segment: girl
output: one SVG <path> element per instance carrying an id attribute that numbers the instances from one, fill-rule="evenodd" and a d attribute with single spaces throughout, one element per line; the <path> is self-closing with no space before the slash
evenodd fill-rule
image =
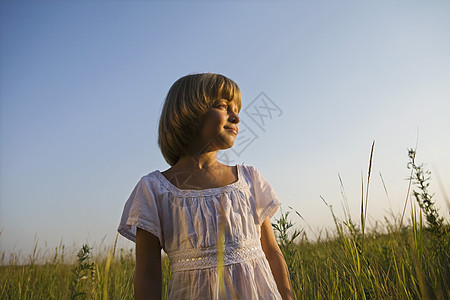
<path id="1" fill-rule="evenodd" d="M 162 154 L 171 167 L 163 172 L 155 171 L 141 178 L 125 205 L 118 231 L 127 238 L 136 242 L 135 299 L 161 299 L 161 248 L 168 254 L 173 271 L 168 290 L 168 299 L 292 299 L 289 277 L 285 261 L 275 239 L 270 220 L 280 204 L 275 192 L 256 168 L 243 165 L 229 166 L 218 163 L 217 151 L 232 147 L 238 133 L 239 113 L 241 106 L 241 94 L 237 84 L 223 75 L 207 73 L 184 76 L 176 81 L 168 92 L 160 117 L 158 141 Z"/>

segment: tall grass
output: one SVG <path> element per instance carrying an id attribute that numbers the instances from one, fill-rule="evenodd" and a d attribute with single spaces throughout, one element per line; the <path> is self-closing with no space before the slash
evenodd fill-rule
<path id="1" fill-rule="evenodd" d="M 332 238 L 320 239 L 311 243 L 305 235 L 301 235 L 295 229 L 290 236 L 289 232 L 294 225 L 288 220 L 289 212 L 285 213 L 272 225 L 278 237 L 280 246 L 289 268 L 296 299 L 450 299 L 450 265 L 449 254 L 450 232 L 448 223 L 440 216 L 428 191 L 430 176 L 424 165 L 415 163 L 415 149 L 408 150 L 409 161 L 408 166 L 411 170 L 410 183 L 414 186 L 411 198 L 408 191 L 407 203 L 411 208 L 410 224 L 404 225 L 402 220 L 386 220 L 386 228 L 380 231 L 374 230 L 367 232 L 365 226 L 368 192 L 372 162 L 373 148 L 372 144 L 366 187 L 362 186 L 361 210 L 360 225 L 355 224 L 348 213 L 342 221 L 338 219 L 329 205 L 322 199 L 329 208 L 335 224 L 335 232 Z M 422 216 L 425 216 L 427 223 L 425 227 Z M 340 178 L 344 198 L 343 186 Z M 297 235 L 299 240 L 295 241 Z"/>
<path id="2" fill-rule="evenodd" d="M 303 230 L 296 228 L 290 217 L 293 211 L 286 211 L 272 224 L 289 269 L 292 285 L 296 299 L 450 299 L 449 225 L 434 205 L 433 196 L 428 192 L 430 178 L 430 174 L 423 164 L 418 164 L 415 160 L 415 150 L 409 150 L 408 155 L 411 174 L 410 180 L 412 193 L 408 192 L 405 206 L 412 208 L 408 223 L 393 216 L 386 217 L 384 226 L 369 230 L 366 226 L 368 188 L 370 181 L 373 150 L 373 144 L 368 172 L 362 188 L 360 224 L 356 224 L 346 208 L 343 219 L 338 218 L 329 204 L 323 199 L 334 221 L 334 230 L 326 232 L 312 242 Z M 27 260 L 27 264 L 19 264 L 17 254 L 7 258 L 3 252 L 1 256 L 0 277 L 0 299 L 133 299 L 134 261 L 134 250 L 118 249 L 114 246 L 97 252 L 102 254 L 93 255 L 89 245 L 83 245 L 78 253 L 67 254 L 63 244 L 52 253 L 39 257 L 36 244 L 35 251 Z M 162 256 L 163 280 L 163 295 L 167 295 L 167 289 L 171 273 L 170 263 L 166 256 Z M 340 178 L 342 197 L 346 202 L 345 192 Z M 294 211 L 298 216 L 302 217 L 300 213 Z"/>

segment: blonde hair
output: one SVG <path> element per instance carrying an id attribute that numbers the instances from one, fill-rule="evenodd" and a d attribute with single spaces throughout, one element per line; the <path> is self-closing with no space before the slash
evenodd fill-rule
<path id="1" fill-rule="evenodd" d="M 199 134 L 205 113 L 212 106 L 214 101 L 220 98 L 226 99 L 229 101 L 235 101 L 240 111 L 242 103 L 240 90 L 236 83 L 230 79 L 220 74 L 208 73 L 201 73 L 184 76 L 176 81 L 171 87 L 165 100 L 162 110 L 159 123 L 159 132 L 158 143 L 165 160 L 172 166 L 178 161 L 180 157 L 187 154 L 186 150 L 195 137 Z"/>

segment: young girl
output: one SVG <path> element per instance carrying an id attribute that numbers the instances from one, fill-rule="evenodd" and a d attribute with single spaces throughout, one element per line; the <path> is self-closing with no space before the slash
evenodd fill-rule
<path id="1" fill-rule="evenodd" d="M 280 204 L 275 192 L 256 168 L 243 165 L 229 166 L 218 163 L 217 151 L 232 147 L 238 133 L 239 113 L 241 106 L 241 96 L 239 88 L 233 81 L 222 75 L 206 73 L 185 76 L 176 81 L 169 91 L 160 117 L 158 141 L 162 154 L 171 167 L 163 172 L 155 171 L 141 178 L 125 205 L 118 231 L 127 238 L 136 242 L 135 299 L 161 299 L 161 248 L 168 254 L 173 271 L 168 290 L 168 299 L 293 299 L 286 264 L 275 239 L 270 220 Z"/>

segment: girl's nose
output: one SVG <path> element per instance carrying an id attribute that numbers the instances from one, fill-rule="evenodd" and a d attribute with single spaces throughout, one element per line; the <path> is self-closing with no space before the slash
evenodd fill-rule
<path id="1" fill-rule="evenodd" d="M 231 113 L 228 120 L 232 123 L 237 124 L 240 122 L 240 119 L 237 113 Z"/>

